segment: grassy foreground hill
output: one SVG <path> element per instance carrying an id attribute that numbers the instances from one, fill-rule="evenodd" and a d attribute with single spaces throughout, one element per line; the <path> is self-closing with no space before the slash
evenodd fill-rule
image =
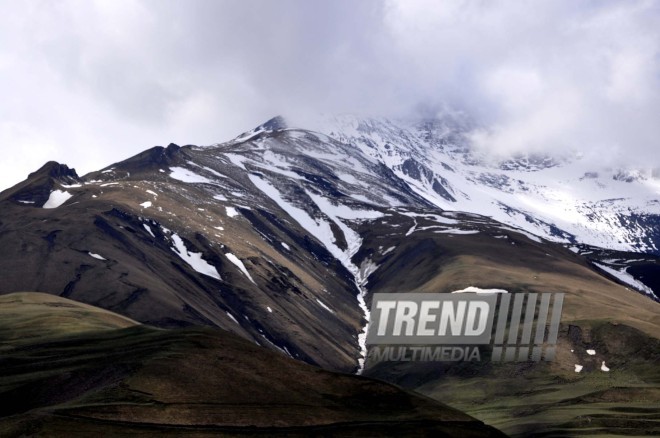
<path id="1" fill-rule="evenodd" d="M 363 436 L 396 435 L 443 436 L 502 436 L 499 432 L 459 411 L 425 397 L 376 380 L 326 371 L 262 348 L 225 331 L 207 328 L 192 328 L 169 330 L 150 328 L 110 312 L 62 298 L 40 293 L 16 293 L 0 297 L 0 435 L 7 436 L 235 436 L 254 434 L 265 436 Z"/>

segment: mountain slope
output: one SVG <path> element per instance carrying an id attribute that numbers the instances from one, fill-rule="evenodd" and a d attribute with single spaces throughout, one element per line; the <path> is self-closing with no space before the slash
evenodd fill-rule
<path id="1" fill-rule="evenodd" d="M 125 436 L 139 434 L 143 436 L 240 436 L 257 433 L 277 436 L 409 434 L 422 429 L 437 436 L 503 436 L 466 415 L 429 399 L 374 380 L 327 372 L 264 349 L 224 331 L 207 329 L 158 330 L 134 324 L 127 328 L 123 317 L 65 299 L 23 292 L 0 297 L 0 318 L 3 334 L 12 333 L 12 339 L 21 339 L 26 332 L 31 336 L 30 341 L 5 342 L 0 360 L 0 392 L 3 400 L 13 400 L 0 408 L 0 431 L 5 435 L 87 436 L 94 434 Z M 49 332 L 54 306 L 59 317 L 78 322 L 78 328 L 66 334 Z M 111 320 L 121 323 L 99 329 L 96 322 Z M 42 329 L 41 336 L 34 336 L 37 327 Z M 19 315 L 26 315 L 29 325 Z"/>
<path id="2" fill-rule="evenodd" d="M 142 322 L 164 327 L 192 325 L 210 325 L 226 328 L 262 344 L 287 351 L 295 357 L 336 369 L 354 369 L 356 362 L 357 335 L 361 328 L 359 309 L 356 304 L 357 291 L 350 273 L 316 240 L 296 230 L 268 211 L 225 205 L 209 196 L 206 190 L 216 190 L 215 186 L 184 183 L 156 171 L 147 178 L 146 173 L 158 167 L 160 158 L 175 149 L 177 163 L 186 164 L 191 149 L 157 148 L 149 152 L 145 163 L 140 161 L 145 154 L 125 163 L 127 170 L 101 174 L 114 182 L 94 182 L 82 185 L 58 185 L 62 192 L 72 193 L 72 198 L 56 209 L 45 209 L 22 203 L 8 203 L 3 210 L 3 227 L 0 238 L 14 257 L 2 259 L 3 271 L 9 273 L 0 286 L 3 292 L 38 290 L 76 299 L 121 313 Z M 278 240 L 268 245 L 263 236 L 267 234 Z M 155 205 L 149 209 L 139 205 L 150 199 Z M 210 269 L 212 276 L 197 272 L 203 268 Z M 333 309 L 324 307 L 332 299 Z M 123 179 L 132 171 L 132 179 Z M 25 271 L 37 273 L 26 277 Z"/>

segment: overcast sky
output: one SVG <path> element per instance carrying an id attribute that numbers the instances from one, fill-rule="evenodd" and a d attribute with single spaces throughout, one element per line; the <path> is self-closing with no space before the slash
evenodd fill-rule
<path id="1" fill-rule="evenodd" d="M 660 165 L 660 0 L 598 1 L 500 1 L 240 0 L 234 1 L 0 0 L 0 190 L 12 186 L 50 159 L 66 163 L 83 174 L 128 157 L 156 144 L 211 144 L 229 139 L 278 114 L 296 117 L 316 113 L 352 113 L 399 117 L 414 116 L 418 110 L 448 107 L 467 112 L 484 127 L 471 137 L 477 146 L 494 151 L 555 150 L 584 149 L 611 161 Z"/>

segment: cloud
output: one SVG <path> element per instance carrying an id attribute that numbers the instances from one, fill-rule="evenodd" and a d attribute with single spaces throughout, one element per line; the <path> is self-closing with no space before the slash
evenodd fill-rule
<path id="1" fill-rule="evenodd" d="M 613 2 L 445 2 L 438 8 L 432 1 L 393 3 L 390 21 L 405 54 L 424 62 L 409 74 L 421 88 L 417 90 L 418 97 L 437 84 L 436 96 L 446 96 L 453 105 L 464 108 L 476 117 L 481 126 L 471 137 L 478 147 L 496 154 L 524 151 L 568 152 L 578 150 L 603 158 L 614 158 L 613 151 L 626 151 L 626 158 L 632 164 L 648 164 L 650 160 L 659 164 L 657 154 L 660 125 L 653 121 L 660 112 L 660 10 L 656 1 Z"/>
<path id="2" fill-rule="evenodd" d="M 660 161 L 656 152 L 660 135 L 660 5 L 653 0 L 607 1 L 466 1 L 400 0 L 326 1 L 286 0 L 94 1 L 64 0 L 59 2 L 37 1 L 0 2 L 0 154 L 0 188 L 14 184 L 49 159 L 66 162 L 84 173 L 109 164 L 157 144 L 210 144 L 228 139 L 277 114 L 300 116 L 318 112 L 342 112 L 399 117 L 414 116 L 420 108 L 451 108 L 469 113 L 480 127 L 470 136 L 476 146 L 495 154 L 523 151 L 590 151 L 600 159 L 622 152 L 631 165 Z"/>

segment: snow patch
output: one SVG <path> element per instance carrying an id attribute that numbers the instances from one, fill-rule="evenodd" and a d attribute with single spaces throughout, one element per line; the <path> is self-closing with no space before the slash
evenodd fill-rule
<path id="1" fill-rule="evenodd" d="M 48 209 L 52 209 L 56 208 L 60 206 L 73 196 L 73 195 L 65 191 L 55 190 L 50 193 L 49 198 L 43 206 L 43 208 Z"/>
<path id="2" fill-rule="evenodd" d="M 508 293 L 508 291 L 507 290 L 499 289 L 484 289 L 476 287 L 471 286 L 464 289 L 450 292 L 454 294 L 459 293 L 470 293 L 485 294 L 504 293 Z"/>
<path id="3" fill-rule="evenodd" d="M 392 251 L 397 247 L 393 246 L 391 247 L 390 247 L 383 252 L 382 251 L 382 256 L 384 256 L 391 252 Z"/>
<path id="4" fill-rule="evenodd" d="M 636 279 L 631 275 L 627 271 L 627 267 L 621 270 L 617 270 L 613 268 L 607 266 L 601 263 L 593 262 L 594 265 L 618 279 L 625 284 L 626 284 L 637 290 L 641 291 L 657 300 L 658 298 L 655 294 L 653 290 L 640 281 Z"/>
<path id="5" fill-rule="evenodd" d="M 356 200 L 359 201 L 370 204 L 374 203 L 374 201 L 363 195 L 359 194 L 352 194 L 352 193 L 348 195 L 351 197 L 351 198 Z"/>
<path id="6" fill-rule="evenodd" d="M 434 231 L 434 233 L 441 234 L 451 234 L 464 235 L 477 234 L 480 232 L 477 230 L 469 230 L 457 229 L 453 228 L 455 229 L 447 229 Z"/>
<path id="7" fill-rule="evenodd" d="M 143 226 L 148 233 L 153 237 L 155 238 L 156 237 L 153 232 L 149 225 L 145 224 L 143 224 Z"/>
<path id="8" fill-rule="evenodd" d="M 322 307 L 329 312 L 334 314 L 335 312 L 328 307 L 328 306 L 318 299 L 316 299 L 317 303 Z"/>
<path id="9" fill-rule="evenodd" d="M 590 355 L 595 355 L 596 353 L 596 351 L 592 349 L 590 349 L 586 350 L 587 354 Z"/>
<path id="10" fill-rule="evenodd" d="M 215 267 L 202 258 L 202 253 L 189 252 L 182 239 L 174 232 L 171 237 L 175 246 L 170 248 L 176 253 L 190 266 L 197 272 L 209 276 L 218 280 L 222 280 Z"/>
<path id="11" fill-rule="evenodd" d="M 105 261 L 108 259 L 106 259 L 100 255 L 95 253 L 89 252 L 88 251 L 88 255 L 89 255 L 94 258 L 100 260 Z"/>
<path id="12" fill-rule="evenodd" d="M 233 218 L 239 215 L 239 213 L 236 209 L 236 208 L 229 206 L 227 206 L 226 209 L 226 213 L 228 217 Z"/>
<path id="13" fill-rule="evenodd" d="M 356 278 L 362 288 L 368 283 L 368 277 L 378 269 L 381 265 L 378 265 L 370 259 L 365 259 L 362 263 L 359 268 L 358 274 Z"/>
<path id="14" fill-rule="evenodd" d="M 213 182 L 209 179 L 195 173 L 188 169 L 180 167 L 173 167 L 169 169 L 171 171 L 169 175 L 172 178 L 183 182 L 190 183 L 205 183 L 212 184 Z"/>
<path id="15" fill-rule="evenodd" d="M 226 311 L 226 313 L 229 317 L 230 318 L 238 325 L 240 325 L 237 319 L 228 311 Z"/>
<path id="16" fill-rule="evenodd" d="M 347 183 L 352 184 L 359 184 L 359 181 L 352 175 L 345 173 L 338 173 L 337 176 L 339 179 Z"/>
<path id="17" fill-rule="evenodd" d="M 582 365 L 576 364 L 575 365 L 575 371 L 576 373 L 580 373 L 582 371 L 583 367 Z"/>
<path id="18" fill-rule="evenodd" d="M 606 366 L 605 361 L 602 361 L 601 368 L 600 366 L 601 371 L 605 372 L 609 372 L 610 370 L 610 368 Z"/>
<path id="19" fill-rule="evenodd" d="M 232 253 L 226 253 L 225 255 L 230 262 L 231 262 L 239 268 L 248 278 L 252 283 L 256 284 L 256 283 L 250 275 L 242 261 Z"/>
<path id="20" fill-rule="evenodd" d="M 152 206 L 152 202 L 151 201 L 147 201 L 140 204 L 140 206 L 144 208 L 148 208 Z"/>
<path id="21" fill-rule="evenodd" d="M 384 216 L 384 214 L 380 212 L 371 210 L 367 210 L 353 209 L 345 205 L 339 204 L 334 204 L 326 198 L 310 192 L 307 193 L 317 205 L 321 211 L 327 214 L 328 210 L 332 212 L 333 216 L 340 218 L 352 220 L 365 219 L 376 219 Z"/>
<path id="22" fill-rule="evenodd" d="M 241 155 L 231 153 L 227 153 L 225 154 L 224 154 L 232 163 L 238 167 L 242 168 L 243 170 L 247 170 L 244 164 L 245 161 L 247 161 L 247 158 Z"/>

